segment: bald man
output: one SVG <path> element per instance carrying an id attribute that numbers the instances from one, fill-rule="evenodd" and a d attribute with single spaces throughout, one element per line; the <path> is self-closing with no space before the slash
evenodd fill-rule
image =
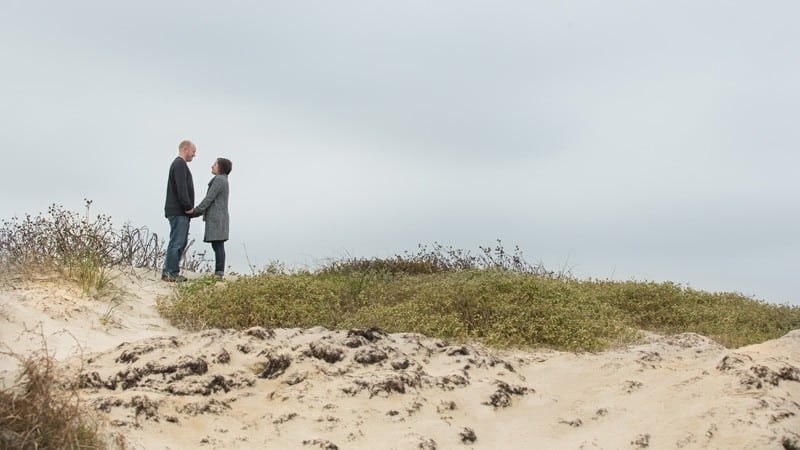
<path id="1" fill-rule="evenodd" d="M 165 215 L 170 225 L 170 233 L 162 275 L 162 280 L 169 282 L 185 282 L 187 277 L 180 275 L 179 261 L 186 248 L 188 239 L 190 221 L 194 203 L 194 188 L 192 175 L 187 164 L 193 160 L 196 153 L 196 147 L 191 141 L 185 140 L 179 144 L 178 156 L 173 160 L 169 172 L 165 205 Z"/>

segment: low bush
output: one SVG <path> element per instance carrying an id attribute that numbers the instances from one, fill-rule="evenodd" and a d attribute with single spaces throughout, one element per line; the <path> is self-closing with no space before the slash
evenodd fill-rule
<path id="1" fill-rule="evenodd" d="M 466 251 L 445 252 L 446 259 L 438 246 L 437 254 L 425 251 L 407 257 L 399 256 L 389 259 L 347 259 L 330 263 L 320 270 L 295 272 L 274 270 L 220 284 L 206 280 L 191 282 L 178 288 L 171 297 L 159 299 L 159 311 L 177 326 L 195 330 L 210 327 L 245 328 L 257 325 L 267 327 L 299 327 L 322 326 L 332 329 L 375 326 L 390 332 L 413 332 L 453 340 L 476 340 L 497 347 L 547 347 L 564 350 L 595 351 L 634 342 L 642 330 L 666 333 L 694 332 L 706 335 L 731 348 L 776 338 L 800 326 L 800 308 L 767 304 L 735 293 L 712 293 L 699 291 L 668 283 L 579 280 L 564 274 L 557 274 L 512 258 L 490 261 L 471 258 Z"/>
<path id="2" fill-rule="evenodd" d="M 476 255 L 467 250 L 459 249 L 434 242 L 429 248 L 427 244 L 419 244 L 415 252 L 405 252 L 390 258 L 344 258 L 332 261 L 317 271 L 322 275 L 356 272 L 383 272 L 412 275 L 474 270 L 495 269 L 548 277 L 561 276 L 565 275 L 546 270 L 541 263 L 533 264 L 527 262 L 518 246 L 510 253 L 505 250 L 501 241 L 497 240 L 495 246 L 479 246 L 479 251 Z"/>

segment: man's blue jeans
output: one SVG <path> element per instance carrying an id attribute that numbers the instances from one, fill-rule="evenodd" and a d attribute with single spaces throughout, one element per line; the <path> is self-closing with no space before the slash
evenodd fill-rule
<path id="1" fill-rule="evenodd" d="M 180 216 L 171 216 L 167 217 L 170 225 L 170 231 L 169 242 L 166 251 L 166 256 L 162 274 L 164 275 L 175 276 L 179 275 L 180 270 L 179 265 L 180 259 L 187 245 L 189 231 L 190 217 L 186 215 Z"/>

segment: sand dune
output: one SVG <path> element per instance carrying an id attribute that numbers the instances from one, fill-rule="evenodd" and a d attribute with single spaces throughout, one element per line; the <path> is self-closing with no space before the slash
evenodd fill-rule
<path id="1" fill-rule="evenodd" d="M 220 330 L 186 333 L 169 326 L 154 310 L 156 296 L 169 294 L 170 285 L 160 282 L 152 271 L 121 272 L 115 281 L 120 293 L 116 302 L 80 300 L 79 292 L 52 281 L 7 285 L 0 292 L 0 338 L 8 349 L 21 354 L 41 347 L 42 336 L 68 373 L 80 377 L 82 397 L 100 416 L 108 433 L 124 437 L 129 448 L 432 449 L 557 448 L 616 449 L 639 448 L 671 449 L 796 448 L 800 445 L 800 329 L 770 342 L 729 350 L 700 335 L 651 336 L 648 343 L 596 354 L 547 351 L 498 351 L 475 345 L 459 345 L 410 333 L 387 334 L 379 330 L 276 329 Z M 0 357 L 0 372 L 6 384 L 12 382 L 17 359 L 6 355 Z"/>

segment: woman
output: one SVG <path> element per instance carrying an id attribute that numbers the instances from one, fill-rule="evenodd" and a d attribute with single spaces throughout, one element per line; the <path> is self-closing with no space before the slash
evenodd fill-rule
<path id="1" fill-rule="evenodd" d="M 230 160 L 218 157 L 211 169 L 214 176 L 208 184 L 207 196 L 193 209 L 193 217 L 202 215 L 205 223 L 204 242 L 210 242 L 215 255 L 215 271 L 213 277 L 217 279 L 222 279 L 225 268 L 225 255 L 224 242 L 229 239 L 229 224 L 228 201 L 229 191 L 228 176 L 232 169 L 232 164 Z"/>

